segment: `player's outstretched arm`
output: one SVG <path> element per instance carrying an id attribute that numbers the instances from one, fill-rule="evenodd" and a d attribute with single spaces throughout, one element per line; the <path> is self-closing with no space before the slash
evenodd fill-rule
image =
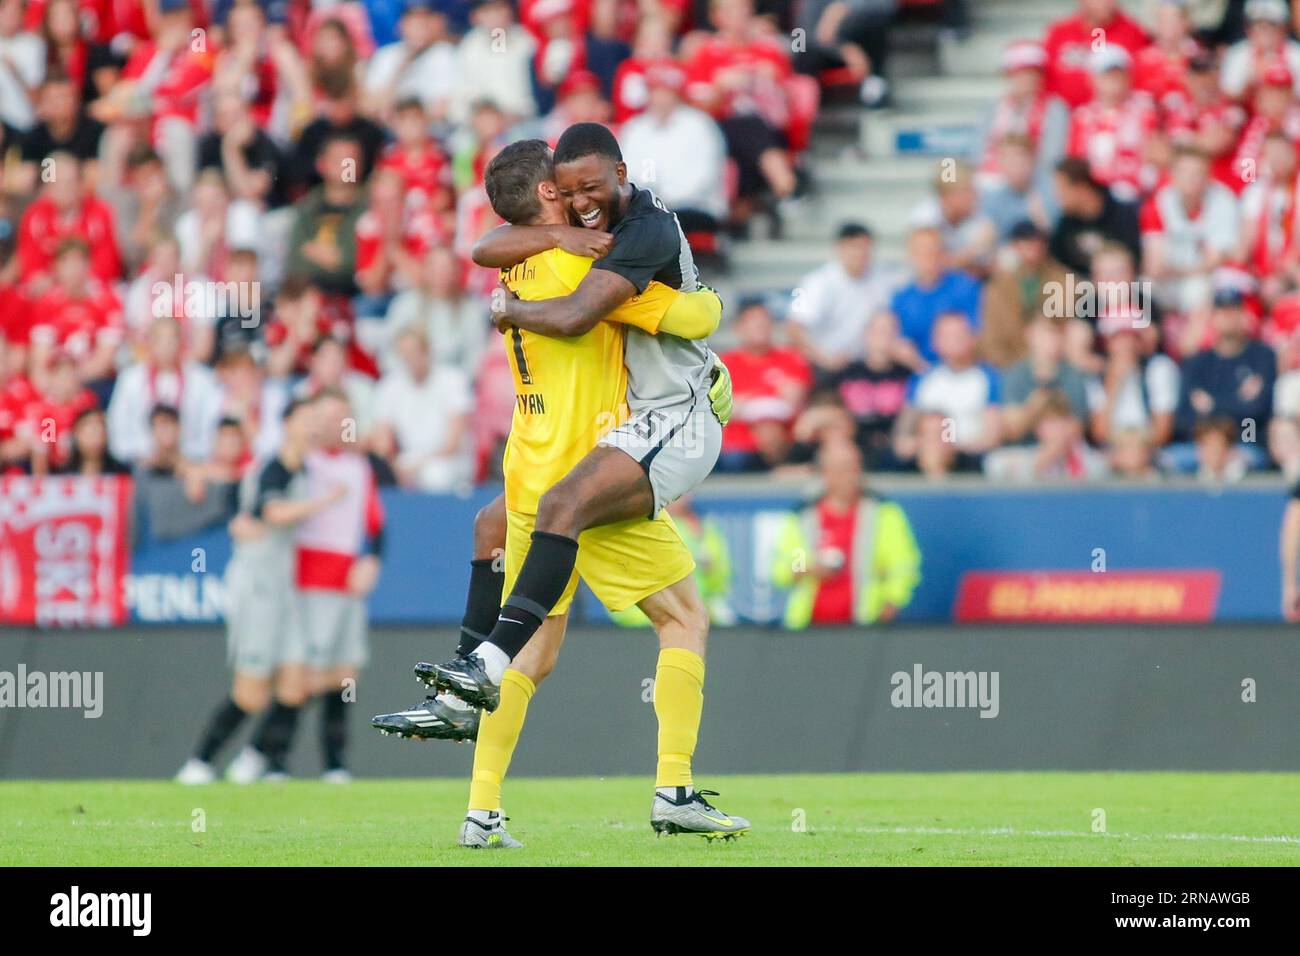
<path id="1" fill-rule="evenodd" d="M 635 327 L 649 334 L 667 333 L 686 339 L 703 339 L 715 332 L 721 321 L 722 303 L 715 291 L 703 286 L 696 292 L 684 293 L 652 280 L 642 293 L 626 301 L 606 317 L 606 321 Z"/>
<path id="2" fill-rule="evenodd" d="M 721 323 L 722 303 L 719 296 L 712 289 L 702 288 L 695 292 L 678 294 L 663 316 L 657 332 L 671 334 L 686 339 L 698 340 L 707 338 L 715 332 Z"/>
<path id="3" fill-rule="evenodd" d="M 594 259 L 604 257 L 612 249 L 613 239 L 611 233 L 564 225 L 553 224 L 539 225 L 520 225 L 504 224 L 485 233 L 475 244 L 471 253 L 474 263 L 489 268 L 509 268 L 530 257 L 558 247 L 572 254 Z"/>
<path id="4" fill-rule="evenodd" d="M 555 337 L 567 337 L 585 334 L 620 305 L 636 294 L 636 288 L 631 281 L 616 273 L 593 268 L 570 295 L 537 301 L 525 301 L 510 297 L 504 300 L 498 324 L 512 325 L 524 330 Z"/>

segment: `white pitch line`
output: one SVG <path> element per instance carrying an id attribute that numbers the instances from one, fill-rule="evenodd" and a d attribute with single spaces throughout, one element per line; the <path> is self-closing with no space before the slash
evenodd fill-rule
<path id="1" fill-rule="evenodd" d="M 976 836 L 1015 836 L 1049 838 L 1070 838 L 1093 839 L 1098 837 L 1140 841 L 1210 841 L 1300 845 L 1300 836 L 1276 835 L 1253 836 L 1249 835 L 1185 833 L 1139 834 L 1102 832 L 1098 833 L 1069 830 L 1017 829 L 1009 827 L 977 829 L 973 828 L 907 827 L 867 827 L 853 828 L 813 827 L 813 831 L 828 832 L 849 832 L 875 834 Z"/>

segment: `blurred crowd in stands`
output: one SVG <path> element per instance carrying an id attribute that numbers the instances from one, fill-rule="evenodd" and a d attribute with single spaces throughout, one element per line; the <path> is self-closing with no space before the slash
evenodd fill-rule
<path id="1" fill-rule="evenodd" d="M 1086 480 L 1107 476 L 1149 480 L 1180 472 L 1220 485 L 1262 468 L 1300 477 L 1300 72 L 1299 13 L 1282 0 L 1157 0 L 1147 3 L 1083 0 L 1040 38 L 1013 43 L 1003 52 L 1003 88 L 987 124 L 983 147 L 971 162 L 934 162 L 933 192 L 908 221 L 905 268 L 894 270 L 878 261 L 869 224 L 844 224 L 832 260 L 798 284 L 789 303 L 745 302 L 736 321 L 738 346 L 724 356 L 735 378 L 736 421 L 727 429 L 723 469 L 799 472 L 831 436 L 855 439 L 873 469 L 918 472 L 934 478 L 970 470 L 1001 481 Z"/>
<path id="2" fill-rule="evenodd" d="M 10 473 L 127 473 L 169 479 L 195 508 L 234 498 L 227 492 L 252 459 L 273 452 L 280 440 L 282 411 L 292 399 L 341 389 L 354 409 L 359 441 L 384 481 L 427 491 L 458 490 L 492 475 L 514 404 L 504 351 L 492 347 L 487 303 L 497 277 L 468 260 L 474 240 L 497 223 L 482 188 L 483 169 L 501 145 L 526 135 L 554 140 L 572 122 L 599 120 L 618 128 L 634 180 L 652 187 L 674 208 L 703 256 L 758 215 L 774 218 L 807 182 L 801 164 L 825 77 L 874 106 L 889 102 L 883 70 L 894 0 L 792 4 L 759 0 L 0 0 L 0 470 Z M 812 39 L 791 44 L 796 28 Z"/>
<path id="3" fill-rule="evenodd" d="M 957 43 L 972 29 L 962 0 L 143 0 L 0 0 L 0 471 L 166 476 L 193 506 L 224 501 L 250 461 L 278 447 L 283 410 L 292 399 L 339 389 L 353 406 L 359 442 L 384 482 L 437 493 L 492 478 L 513 406 L 508 366 L 487 318 L 496 275 L 469 262 L 472 243 L 496 223 L 482 187 L 483 168 L 501 145 L 526 135 L 554 141 L 570 122 L 598 120 L 617 129 L 634 182 L 652 187 L 677 214 L 702 260 L 766 219 L 778 233 L 817 174 L 808 148 L 821 101 L 831 87 L 869 111 L 894 104 L 887 76 L 890 29 L 901 8 L 927 7 Z M 971 161 L 915 159 L 933 169 L 933 194 L 908 220 L 905 264 L 883 265 L 869 221 L 840 226 L 833 257 L 787 296 L 728 302 L 727 352 L 737 399 L 719 470 L 800 473 L 831 438 L 855 441 L 870 468 L 941 476 L 970 470 L 1008 481 L 1195 473 L 1219 483 L 1263 467 L 1300 472 L 1300 202 L 1300 44 L 1293 39 L 1300 14 L 1277 0 L 1084 0 L 1042 38 L 1011 44 L 983 149 Z"/>

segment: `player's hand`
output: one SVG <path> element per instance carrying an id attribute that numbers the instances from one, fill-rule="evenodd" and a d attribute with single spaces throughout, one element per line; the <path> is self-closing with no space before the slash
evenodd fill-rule
<path id="1" fill-rule="evenodd" d="M 713 375 L 713 381 L 708 393 L 712 409 L 719 422 L 724 426 L 729 422 L 733 408 L 733 397 L 731 377 L 729 371 L 723 362 L 715 357 L 715 363 Z"/>
<path id="2" fill-rule="evenodd" d="M 264 526 L 247 512 L 240 512 L 228 523 L 228 529 L 234 541 L 248 541 L 261 537 L 265 532 Z"/>
<path id="3" fill-rule="evenodd" d="M 608 254 L 613 245 L 613 237 L 611 233 L 579 227 L 555 225 L 550 227 L 553 241 L 556 246 L 571 254 L 596 259 L 601 258 Z"/>
<path id="4" fill-rule="evenodd" d="M 380 568 L 379 559 L 373 555 L 365 555 L 355 561 L 349 571 L 347 579 L 347 588 L 350 593 L 356 596 L 363 597 L 369 595 L 377 585 Z"/>

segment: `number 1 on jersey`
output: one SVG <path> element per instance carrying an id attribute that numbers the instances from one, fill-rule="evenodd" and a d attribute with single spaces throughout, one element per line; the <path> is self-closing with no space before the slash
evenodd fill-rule
<path id="1" fill-rule="evenodd" d="M 522 333 L 518 328 L 512 328 L 513 347 L 518 373 L 522 384 L 529 385 L 533 384 L 523 344 Z"/>

